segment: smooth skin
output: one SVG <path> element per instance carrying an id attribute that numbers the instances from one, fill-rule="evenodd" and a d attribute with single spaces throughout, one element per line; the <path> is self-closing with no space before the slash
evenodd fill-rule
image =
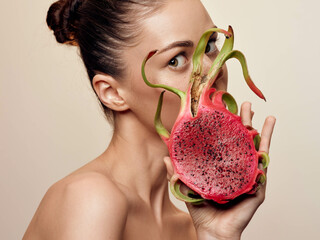
<path id="1" fill-rule="evenodd" d="M 47 239 L 72 240 L 92 239 L 127 240 L 155 240 L 172 239 L 179 240 L 240 239 L 241 234 L 264 199 L 266 184 L 255 195 L 247 197 L 228 207 L 221 207 L 206 203 L 201 206 L 187 205 L 190 214 L 182 212 L 171 203 L 168 192 L 168 179 L 174 172 L 168 156 L 168 150 L 155 131 L 153 125 L 154 115 L 161 90 L 150 88 L 144 84 L 140 71 L 141 63 L 150 50 L 158 49 L 162 52 L 151 58 L 146 67 L 146 73 L 150 82 L 166 84 L 184 90 L 186 90 L 192 68 L 191 59 L 195 47 L 203 32 L 215 25 L 199 0 L 169 0 L 160 11 L 149 17 L 141 23 L 141 32 L 135 46 L 125 48 L 124 55 L 126 70 L 122 79 L 117 79 L 99 72 L 93 79 L 93 86 L 102 103 L 115 111 L 114 133 L 110 144 L 104 153 L 89 163 L 53 185 L 44 196 L 23 238 L 25 240 Z M 165 127 L 171 128 L 179 111 L 180 101 L 174 94 L 166 93 L 162 116 Z M 268 117 L 265 122 L 261 134 L 260 150 L 268 153 L 275 120 L 275 117 Z M 208 49 L 204 59 L 204 71 L 208 70 L 218 52 L 213 39 L 208 45 Z M 244 124 L 251 125 L 253 114 L 250 103 L 246 102 L 241 106 L 241 119 Z M 227 70 L 225 66 L 213 86 L 220 90 L 227 90 Z M 178 41 L 182 44 L 167 48 Z"/>

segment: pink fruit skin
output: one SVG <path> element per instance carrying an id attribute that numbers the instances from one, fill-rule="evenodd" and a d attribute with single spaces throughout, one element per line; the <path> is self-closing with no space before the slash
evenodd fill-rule
<path id="1" fill-rule="evenodd" d="M 257 178 L 263 171 L 258 169 L 259 155 L 255 148 L 253 139 L 258 133 L 254 130 L 250 130 L 242 124 L 240 117 L 228 111 L 225 106 L 222 100 L 222 96 L 225 92 L 210 89 L 203 93 L 200 99 L 198 112 L 196 117 L 191 117 L 190 106 L 190 94 L 187 94 L 187 105 L 179 115 L 175 124 L 171 132 L 170 138 L 164 139 L 168 147 L 173 165 L 176 173 L 182 182 L 205 199 L 213 200 L 218 203 L 225 203 L 245 193 L 254 193 L 257 185 Z M 209 98 L 213 93 L 212 100 Z"/>

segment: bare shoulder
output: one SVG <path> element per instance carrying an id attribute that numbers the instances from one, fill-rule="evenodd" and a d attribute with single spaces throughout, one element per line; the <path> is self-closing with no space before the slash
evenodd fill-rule
<path id="1" fill-rule="evenodd" d="M 95 172 L 88 172 L 71 175 L 59 181 L 50 188 L 45 195 L 23 239 L 111 239 L 121 239 L 121 235 L 125 227 L 128 209 L 128 203 L 126 197 L 114 183 L 109 178 L 102 174 Z"/>

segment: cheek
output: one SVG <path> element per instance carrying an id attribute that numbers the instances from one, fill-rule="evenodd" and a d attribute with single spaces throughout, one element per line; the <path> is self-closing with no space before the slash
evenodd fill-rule
<path id="1" fill-rule="evenodd" d="M 158 83 L 166 85 L 172 87 L 176 88 L 182 91 L 187 91 L 188 85 L 189 85 L 191 70 L 190 68 L 190 71 L 184 71 L 180 72 L 174 71 L 169 71 L 171 70 L 160 72 L 158 76 L 159 76 L 157 80 Z"/>
<path id="2" fill-rule="evenodd" d="M 153 127 L 153 123 L 154 115 L 155 114 L 158 102 L 158 98 L 156 98 L 160 95 L 161 91 L 160 89 L 155 89 L 151 88 L 144 84 L 144 83 L 141 77 L 139 84 L 133 82 L 132 88 L 127 90 L 129 91 L 128 97 L 126 100 L 129 105 L 130 109 L 134 114 L 144 125 L 149 127 L 149 128 Z"/>
<path id="3" fill-rule="evenodd" d="M 166 70 L 155 72 L 157 71 L 153 71 L 154 78 L 150 77 L 152 83 L 161 84 L 176 88 L 182 91 L 187 91 L 188 85 L 190 79 L 191 69 L 189 70 L 178 72 L 180 71 L 174 71 L 166 69 Z M 165 90 L 164 98 L 162 108 L 161 115 L 161 119 L 165 127 L 170 131 L 173 126 L 178 115 L 180 110 L 181 102 L 179 97 L 173 93 L 169 91 Z M 160 90 L 156 97 L 157 101 L 156 106 L 158 103 L 159 96 L 163 89 L 158 89 Z"/>
<path id="4" fill-rule="evenodd" d="M 128 94 L 126 100 L 129 105 L 131 110 L 140 121 L 154 131 L 154 118 L 156 111 L 160 94 L 164 90 L 160 88 L 151 88 L 145 84 L 139 71 L 135 73 L 131 73 L 130 86 L 126 90 Z M 146 69 L 146 76 L 151 83 L 158 84 L 164 84 L 168 86 L 174 87 L 184 91 L 187 89 L 190 76 L 189 73 L 179 73 L 172 71 L 165 71 L 147 68 Z M 181 103 L 179 97 L 167 90 L 164 95 L 164 99 L 162 107 L 161 119 L 165 127 L 169 130 L 171 129 L 179 113 Z"/>
<path id="5" fill-rule="evenodd" d="M 181 102 L 179 97 L 172 93 L 168 92 L 167 91 L 164 95 L 164 100 L 162 108 L 161 117 L 161 119 L 165 127 L 166 127 L 170 132 L 175 122 L 180 110 Z"/>

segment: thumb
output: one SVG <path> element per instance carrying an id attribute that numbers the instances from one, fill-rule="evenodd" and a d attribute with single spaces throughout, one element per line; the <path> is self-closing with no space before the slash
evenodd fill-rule
<path id="1" fill-rule="evenodd" d="M 174 171 L 172 163 L 170 157 L 164 157 L 164 161 L 167 171 L 167 178 L 169 182 L 172 177 L 174 173 Z"/>

